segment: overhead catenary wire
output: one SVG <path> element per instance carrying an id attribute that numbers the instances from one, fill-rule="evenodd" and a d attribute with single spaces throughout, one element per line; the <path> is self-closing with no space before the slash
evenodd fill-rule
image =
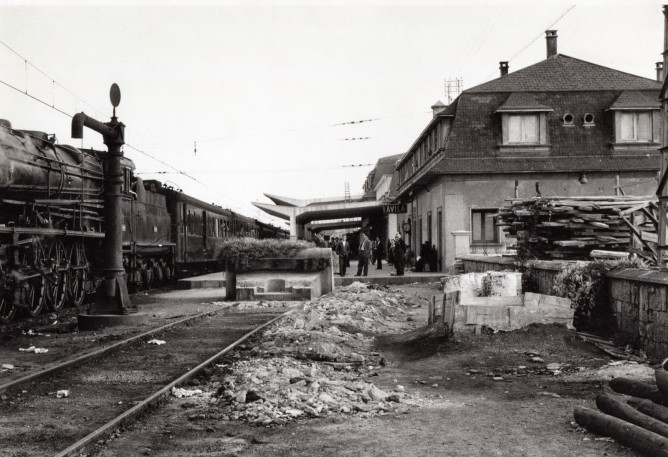
<path id="1" fill-rule="evenodd" d="M 133 146 L 133 145 L 126 143 L 126 147 L 146 156 L 171 169 L 178 174 L 186 177 L 208 189 L 227 199 L 229 199 L 238 204 L 241 204 L 233 197 L 224 193 L 217 189 L 204 183 L 188 173 L 175 167 L 140 149 Z M 51 105 L 47 102 L 22 90 L 19 88 L 5 81 L 0 80 L 0 83 L 16 91 L 21 94 L 30 98 L 52 109 L 61 114 L 71 118 L 74 116 L 56 107 Z"/>
<path id="2" fill-rule="evenodd" d="M 512 56 L 508 61 L 510 63 L 532 45 L 536 41 L 543 36 L 544 30 L 548 30 L 555 26 L 555 25 L 571 11 L 576 7 L 576 3 L 568 7 L 558 18 L 545 28 L 542 32 L 532 39 L 523 47 Z M 495 76 L 497 72 L 493 72 L 488 75 L 484 78 L 484 82 Z"/>
<path id="3" fill-rule="evenodd" d="M 25 86 L 25 91 L 5 81 L 0 81 L 3 84 L 25 95 L 70 117 L 72 116 L 55 106 L 55 87 L 58 86 L 72 96 L 76 101 L 80 101 L 84 104 L 89 107 L 97 114 L 101 116 L 106 116 L 100 110 L 57 81 L 43 70 L 31 62 L 24 56 L 4 41 L 0 39 L 0 44 L 6 48 L 22 60 L 24 64 Z M 28 66 L 33 68 L 45 77 L 51 82 L 52 89 L 52 103 L 50 104 L 28 92 Z M 357 125 L 387 119 L 410 116 L 415 116 L 424 112 L 416 113 L 394 115 L 341 122 L 321 125 L 291 128 L 280 130 L 264 132 L 264 135 L 279 133 L 293 132 L 314 129 L 318 129 L 351 125 Z M 155 143 L 143 143 L 143 146 L 174 145 L 185 143 L 192 143 L 193 139 L 180 141 Z M 229 137 L 218 137 L 196 140 L 202 142 L 209 142 L 234 139 L 240 138 L 240 136 L 233 136 Z M 342 141 L 349 141 L 370 139 L 370 137 L 358 137 L 339 139 Z M 144 137 L 141 133 L 129 127 L 128 130 L 139 135 L 139 136 Z"/>
<path id="4" fill-rule="evenodd" d="M 233 174 L 260 173 L 282 173 L 297 172 L 334 170 L 342 168 L 360 168 L 376 165 L 372 163 L 367 163 L 365 164 L 349 164 L 343 165 L 322 167 L 302 168 L 280 169 L 255 169 L 233 170 L 218 170 L 214 171 L 210 170 L 190 171 L 191 174 L 204 175 Z M 136 172 L 137 175 L 150 175 L 157 174 L 164 175 L 178 173 L 173 171 L 157 170 L 159 171 Z"/>

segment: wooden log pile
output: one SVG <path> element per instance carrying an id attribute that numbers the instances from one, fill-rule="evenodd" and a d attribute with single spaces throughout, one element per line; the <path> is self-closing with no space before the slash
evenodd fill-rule
<path id="1" fill-rule="evenodd" d="M 574 417 L 577 423 L 599 434 L 608 436 L 646 456 L 661 456 L 668 457 L 668 402 L 668 372 L 662 368 L 656 370 L 656 385 L 642 382 L 628 378 L 616 378 L 610 381 L 610 386 L 612 390 L 618 393 L 630 396 L 625 404 L 621 397 L 605 394 L 599 394 L 596 399 L 597 410 L 581 407 L 574 407 Z"/>
<path id="2" fill-rule="evenodd" d="M 631 252 L 649 260 L 655 260 L 657 239 L 656 214 L 658 207 L 653 196 L 636 197 L 632 196 L 611 196 L 609 197 L 540 197 L 524 199 L 512 199 L 498 212 L 497 225 L 503 227 L 508 237 L 517 238 L 517 249 L 531 258 L 577 260 L 589 259 L 593 256 L 612 258 L 625 257 Z"/>

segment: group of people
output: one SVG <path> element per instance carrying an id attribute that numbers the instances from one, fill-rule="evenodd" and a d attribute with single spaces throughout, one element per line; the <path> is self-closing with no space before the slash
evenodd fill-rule
<path id="1" fill-rule="evenodd" d="M 384 245 L 378 236 L 372 243 L 366 233 L 362 232 L 360 234 L 358 254 L 358 268 L 355 276 L 367 276 L 370 262 L 378 269 L 382 269 L 382 260 L 384 252 Z M 388 251 L 388 262 L 394 264 L 397 276 L 404 276 L 404 271 L 406 248 L 405 242 L 399 233 L 397 233 L 392 243 L 392 247 L 391 256 Z M 344 278 L 347 269 L 350 265 L 349 260 L 352 250 L 346 235 L 342 235 L 340 239 L 334 240 L 331 244 L 332 249 L 336 252 L 339 258 L 339 275 Z"/>

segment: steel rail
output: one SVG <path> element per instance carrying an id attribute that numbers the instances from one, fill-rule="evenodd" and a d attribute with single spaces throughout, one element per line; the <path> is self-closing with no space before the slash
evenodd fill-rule
<path id="1" fill-rule="evenodd" d="M 62 371 L 70 367 L 76 366 L 107 354 L 121 348 L 143 339 L 163 332 L 168 329 L 193 320 L 215 314 L 228 309 L 238 304 L 237 302 L 220 309 L 206 312 L 184 318 L 179 320 L 142 333 L 110 345 L 65 361 L 44 369 L 39 370 L 22 377 L 0 385 L 0 392 L 14 386 L 37 379 L 44 376 Z"/>
<path id="2" fill-rule="evenodd" d="M 93 442 L 98 440 L 115 429 L 129 423 L 170 394 L 172 388 L 189 380 L 205 368 L 217 361 L 230 351 L 256 333 L 293 312 L 297 308 L 293 308 L 274 318 L 251 331 L 202 363 L 168 384 L 147 398 L 97 429 L 62 451 L 55 455 L 55 457 L 62 457 L 79 456 L 81 451 Z"/>

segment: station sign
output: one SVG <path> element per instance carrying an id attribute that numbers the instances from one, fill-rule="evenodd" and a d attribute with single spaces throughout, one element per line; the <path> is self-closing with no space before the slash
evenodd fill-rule
<path id="1" fill-rule="evenodd" d="M 407 212 L 407 204 L 386 204 L 384 205 L 383 206 L 383 213 L 386 214 L 402 214 Z"/>

